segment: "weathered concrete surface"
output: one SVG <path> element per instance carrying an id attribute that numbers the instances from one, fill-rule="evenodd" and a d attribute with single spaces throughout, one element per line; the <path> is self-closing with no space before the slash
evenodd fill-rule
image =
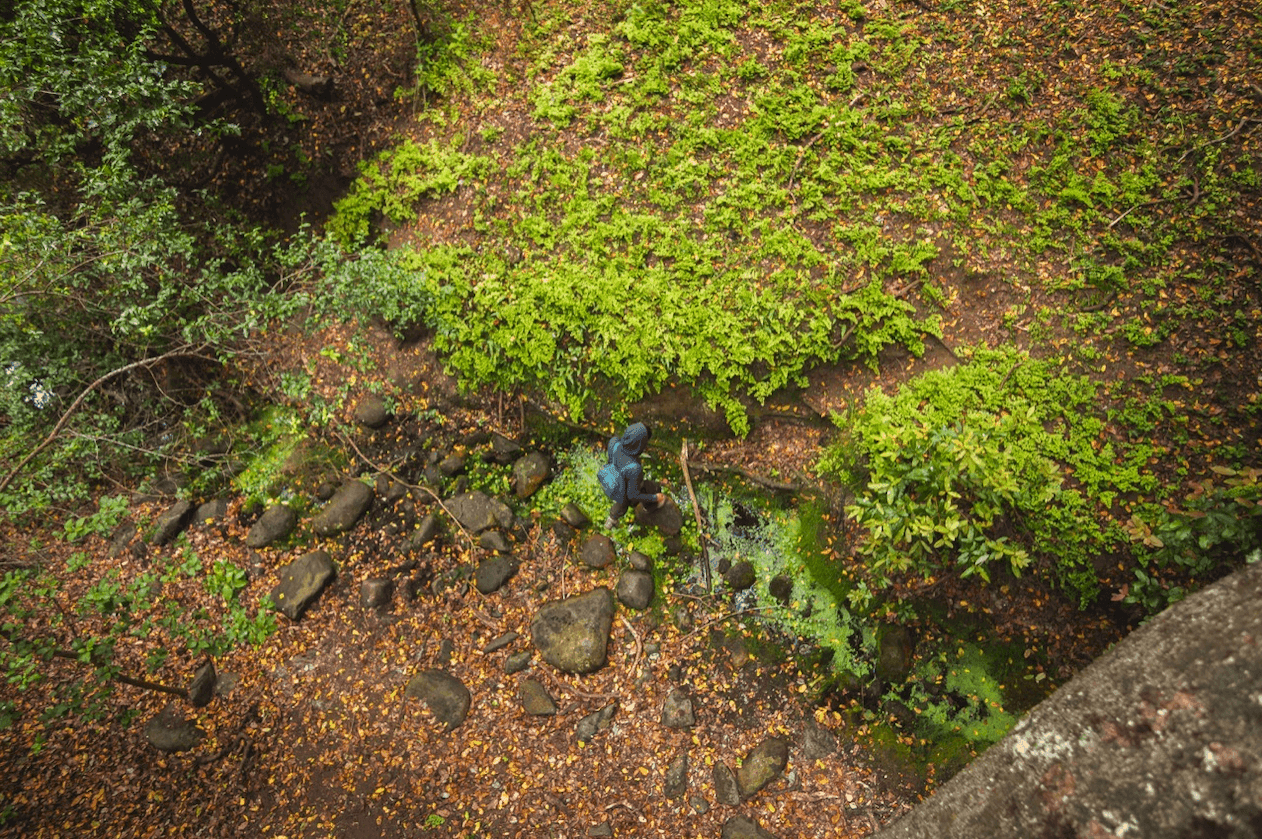
<path id="1" fill-rule="evenodd" d="M 972 839 L 1102 839 L 1107 836 L 1158 839 L 1262 836 L 1262 563 L 1254 563 L 1175 605 L 1132 634 L 1040 704 L 1003 739 L 914 810 L 876 835 L 881 839 Z"/>

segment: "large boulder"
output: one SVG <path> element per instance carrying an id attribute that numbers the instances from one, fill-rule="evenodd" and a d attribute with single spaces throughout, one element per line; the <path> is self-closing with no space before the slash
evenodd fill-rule
<path id="1" fill-rule="evenodd" d="M 351 529 L 370 506 L 374 497 L 374 488 L 360 481 L 352 479 L 344 483 L 322 509 L 312 522 L 313 531 L 319 536 L 325 537 L 337 535 Z"/>
<path id="2" fill-rule="evenodd" d="M 168 544 L 186 527 L 194 510 L 192 503 L 182 499 L 174 504 L 158 517 L 155 523 L 150 540 L 153 545 L 160 546 Z"/>
<path id="3" fill-rule="evenodd" d="M 586 674 L 603 667 L 606 662 L 608 642 L 614 614 L 613 596 L 607 587 L 598 587 L 590 592 L 550 603 L 542 607 L 532 623 L 531 630 L 532 641 L 545 661 L 564 672 Z"/>
<path id="4" fill-rule="evenodd" d="M 536 492 L 548 476 L 549 468 L 549 458 L 541 452 L 532 452 L 517 460 L 513 466 L 513 483 L 516 496 L 520 499 L 528 498 Z"/>
<path id="5" fill-rule="evenodd" d="M 630 569 L 625 571 L 620 575 L 616 588 L 618 600 L 628 608 L 636 610 L 643 610 L 647 608 L 652 599 L 654 591 L 654 581 L 652 575 L 644 571 Z"/>
<path id="6" fill-rule="evenodd" d="M 512 510 L 502 502 L 476 490 L 458 495 L 444 502 L 447 511 L 467 530 L 473 533 L 479 533 L 495 526 L 506 530 L 510 528 L 513 522 Z"/>
<path id="7" fill-rule="evenodd" d="M 1007 839 L 1044 836 L 1068 837 L 1133 836 L 1155 839 L 1182 837 L 1254 837 L 1262 835 L 1262 607 L 1262 563 L 1253 563 L 1168 609 L 1115 646 L 1034 709 L 1002 739 L 920 805 L 877 835 L 882 839 L 921 837 Z"/>
<path id="8" fill-rule="evenodd" d="M 270 594 L 273 606 L 292 620 L 298 620 L 308 607 L 335 576 L 335 569 L 330 555 L 324 551 L 315 551 L 298 558 L 280 570 L 280 581 Z"/>
<path id="9" fill-rule="evenodd" d="M 764 788 L 782 774 L 787 764 L 789 744 L 786 739 L 779 737 L 768 737 L 745 756 L 736 774 L 737 783 L 742 798 L 748 798 Z"/>
<path id="10" fill-rule="evenodd" d="M 636 506 L 634 514 L 636 524 L 645 527 L 654 527 L 664 536 L 668 537 L 677 536 L 682 530 L 684 521 L 682 513 L 673 499 L 667 496 L 664 504 L 649 509 L 642 504 Z"/>

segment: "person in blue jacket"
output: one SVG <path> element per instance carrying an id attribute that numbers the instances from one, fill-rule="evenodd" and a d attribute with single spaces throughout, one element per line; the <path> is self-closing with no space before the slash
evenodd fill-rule
<path id="1" fill-rule="evenodd" d="M 630 425 L 620 437 L 611 437 L 607 449 L 608 464 L 602 469 L 601 484 L 612 503 L 605 525 L 605 529 L 612 529 L 633 504 L 642 503 L 651 510 L 666 502 L 658 482 L 644 480 L 640 458 L 652 433 L 644 423 L 637 422 Z"/>

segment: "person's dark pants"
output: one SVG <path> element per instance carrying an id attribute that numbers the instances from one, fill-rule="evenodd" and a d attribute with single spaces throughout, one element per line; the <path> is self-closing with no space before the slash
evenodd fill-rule
<path id="1" fill-rule="evenodd" d="M 630 505 L 626 502 L 613 503 L 609 512 L 609 520 L 616 522 L 620 520 L 626 513 Z M 650 480 L 641 481 L 641 492 L 655 495 L 661 492 L 661 486 L 658 482 Z M 645 502 L 646 509 L 654 509 L 656 506 L 656 502 Z"/>

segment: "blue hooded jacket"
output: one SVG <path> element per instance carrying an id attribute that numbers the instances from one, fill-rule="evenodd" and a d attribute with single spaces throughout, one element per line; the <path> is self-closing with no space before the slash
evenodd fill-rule
<path id="1" fill-rule="evenodd" d="M 630 425 L 620 437 L 611 438 L 608 447 L 608 458 L 625 478 L 625 503 L 654 503 L 657 495 L 642 493 L 640 485 L 644 473 L 638 459 L 643 452 L 651 435 L 650 431 L 645 424 L 637 422 Z"/>

